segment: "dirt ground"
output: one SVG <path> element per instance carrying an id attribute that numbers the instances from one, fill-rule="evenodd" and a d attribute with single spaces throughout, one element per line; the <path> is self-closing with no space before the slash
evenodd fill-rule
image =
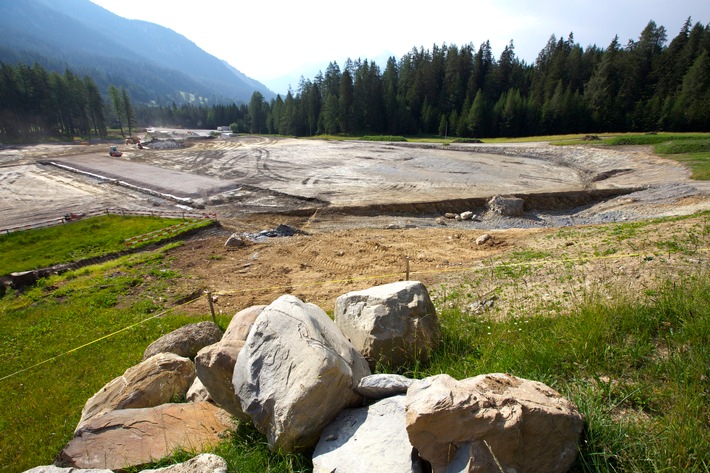
<path id="1" fill-rule="evenodd" d="M 440 305 L 458 307 L 474 315 L 521 316 L 542 311 L 555 313 L 592 293 L 611 297 L 616 291 L 649 292 L 662 275 L 681 275 L 688 269 L 706 266 L 710 234 L 707 216 L 674 222 L 648 224 L 648 218 L 690 214 L 710 208 L 710 186 L 689 180 L 689 171 L 677 163 L 651 155 L 647 148 L 606 149 L 589 146 L 554 147 L 544 143 L 512 145 L 438 145 L 320 141 L 251 137 L 188 140 L 173 149 L 141 149 L 120 145 L 124 155 L 118 159 L 108 158 L 107 145 L 46 145 L 0 150 L 0 228 L 7 228 L 76 213 L 111 207 L 173 211 L 176 205 L 203 208 L 219 217 L 220 225 L 198 234 L 168 253 L 168 264 L 183 276 L 172 290 L 174 299 L 211 290 L 217 310 L 229 314 L 253 304 L 267 304 L 283 293 L 291 293 L 331 311 L 339 294 L 404 279 L 408 265 L 411 278 L 425 282 Z M 223 246 L 229 235 L 271 229 L 283 223 L 301 231 L 293 237 L 263 239 L 232 251 Z M 526 213 L 518 216 L 502 216 L 485 208 L 487 197 L 513 194 L 526 200 Z M 441 218 L 444 211 L 475 211 L 477 218 L 466 221 Z M 184 309 L 201 315 L 209 310 L 204 297 Z M 475 241 L 485 233 L 493 237 L 483 245 Z M 615 230 L 605 224 L 626 222 Z"/>

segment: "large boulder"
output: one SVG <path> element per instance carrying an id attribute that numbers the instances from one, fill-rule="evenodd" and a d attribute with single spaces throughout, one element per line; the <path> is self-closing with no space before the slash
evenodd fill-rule
<path id="1" fill-rule="evenodd" d="M 418 473 L 422 471 L 420 461 L 410 442 L 405 429 L 405 417 L 404 396 L 400 395 L 388 398 L 366 407 L 347 409 L 340 412 L 334 421 L 324 429 L 313 455 L 313 473 L 330 473 L 335 471 L 356 472 Z"/>
<path id="2" fill-rule="evenodd" d="M 426 362 L 440 340 L 440 325 L 434 306 L 424 285 L 416 281 L 404 281 L 374 287 L 369 289 L 347 293 L 337 298 L 335 308 L 335 322 L 345 336 L 369 362 L 372 369 L 379 362 L 390 368 L 398 367 L 415 361 Z"/>
<path id="3" fill-rule="evenodd" d="M 81 417 L 75 433 L 79 432 L 89 420 L 113 410 L 151 407 L 170 402 L 173 398 L 185 396 L 195 378 L 195 368 L 193 362 L 187 358 L 181 357 L 172 353 L 160 353 L 126 370 L 123 375 L 114 379 L 108 383 L 88 400 L 83 408 Z"/>
<path id="4" fill-rule="evenodd" d="M 361 378 L 370 374 L 367 362 L 343 336 L 334 323 L 321 308 L 285 294 L 265 308 L 256 320 L 238 357 L 234 371 L 233 384 L 243 410 L 252 420 L 257 429 L 266 435 L 270 448 L 287 452 L 305 450 L 315 445 L 323 428 L 344 408 L 359 404 L 363 400 L 354 390 Z"/>
<path id="5" fill-rule="evenodd" d="M 371 399 L 381 399 L 401 394 L 406 394 L 407 390 L 416 381 L 401 375 L 393 374 L 374 374 L 362 378 L 357 386 L 356 391 L 364 397 Z"/>
<path id="6" fill-rule="evenodd" d="M 493 212 L 505 216 L 518 216 L 523 214 L 524 208 L 524 203 L 523 199 L 513 196 L 504 196 L 496 195 L 487 202 L 487 207 Z"/>
<path id="7" fill-rule="evenodd" d="M 243 413 L 240 402 L 236 395 L 232 381 L 234 369 L 238 355 L 244 345 L 250 330 L 255 320 L 263 310 L 264 305 L 250 307 L 239 312 L 233 317 L 222 338 L 219 342 L 206 347 L 199 351 L 195 359 L 195 363 L 197 376 L 206 388 L 211 399 L 218 405 L 239 419 L 247 420 L 248 416 Z"/>
<path id="8" fill-rule="evenodd" d="M 112 470 L 123 469 L 148 463 L 169 455 L 178 449 L 193 451 L 203 451 L 215 446 L 236 426 L 230 416 L 220 408 L 208 402 L 167 404 L 150 408 L 115 410 L 87 422 L 82 430 L 62 450 L 55 461 L 58 466 L 82 468 L 104 468 Z"/>
<path id="9" fill-rule="evenodd" d="M 458 381 L 447 375 L 438 375 L 413 384 L 406 396 L 406 428 L 411 442 L 422 458 L 430 462 L 434 473 L 460 471 L 496 473 L 500 471 L 522 473 L 565 473 L 576 459 L 579 438 L 585 421 L 575 405 L 547 386 L 539 382 L 522 379 L 506 374 L 488 374 Z"/>
<path id="10" fill-rule="evenodd" d="M 165 352 L 174 353 L 180 356 L 193 359 L 201 348 L 218 342 L 222 337 L 222 331 L 214 322 L 208 321 L 186 325 L 175 330 L 159 338 L 146 348 L 142 359 L 145 360 L 156 354 Z"/>

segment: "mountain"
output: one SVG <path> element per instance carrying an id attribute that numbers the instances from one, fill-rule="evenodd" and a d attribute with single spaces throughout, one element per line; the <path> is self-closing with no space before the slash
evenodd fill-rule
<path id="1" fill-rule="evenodd" d="M 254 91 L 259 91 L 268 100 L 275 96 L 266 86 L 246 76 L 225 62 L 207 53 L 185 37 L 167 28 L 148 22 L 122 18 L 87 0 L 0 0 L 0 61 L 7 63 L 38 63 L 50 70 L 61 72 L 68 68 L 78 74 L 91 76 L 103 92 L 111 84 L 126 87 L 134 99 L 140 102 L 166 104 L 197 100 L 213 103 L 234 101 L 248 103 Z"/>

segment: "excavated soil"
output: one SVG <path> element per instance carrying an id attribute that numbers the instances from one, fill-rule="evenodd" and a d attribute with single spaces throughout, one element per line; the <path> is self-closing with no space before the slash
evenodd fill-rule
<path id="1" fill-rule="evenodd" d="M 0 150 L 0 229 L 103 208 L 168 211 L 189 206 L 216 213 L 221 225 L 198 234 L 168 253 L 167 264 L 184 276 L 171 289 L 176 299 L 208 289 L 213 294 L 217 310 L 229 313 L 256 303 L 269 303 L 282 293 L 291 293 L 331 311 L 338 294 L 404 278 L 409 264 L 410 278 L 425 281 L 441 304 L 460 307 L 474 315 L 513 316 L 542 311 L 555 313 L 588 292 L 611 295 L 618 289 L 647 291 L 661 275 L 680 274 L 683 269 L 707 266 L 708 218 L 701 216 L 674 222 L 647 224 L 647 218 L 686 215 L 710 208 L 709 185 L 689 180 L 689 171 L 677 163 L 654 156 L 645 148 L 609 149 L 590 146 L 557 147 L 542 143 L 511 145 L 430 145 L 402 143 L 340 142 L 251 137 L 232 139 L 190 139 L 180 149 L 139 149 L 122 145 L 123 157 L 109 159 L 106 145 L 46 145 Z M 288 238 L 269 238 L 232 250 L 223 246 L 229 235 L 271 229 L 284 223 L 302 232 Z M 486 208 L 486 201 L 494 195 L 515 195 L 525 201 L 523 215 L 503 216 Z M 603 223 L 624 222 L 637 230 L 623 240 Z M 477 218 L 465 221 L 443 218 L 443 213 L 473 211 Z M 202 296 L 184 310 L 202 314 L 209 310 Z M 493 236 L 485 245 L 475 243 L 484 232 Z M 671 245 L 685 247 L 684 253 L 666 251 Z"/>

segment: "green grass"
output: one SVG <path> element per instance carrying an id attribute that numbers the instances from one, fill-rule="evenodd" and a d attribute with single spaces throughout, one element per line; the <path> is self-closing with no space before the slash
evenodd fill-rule
<path id="1" fill-rule="evenodd" d="M 373 136 L 367 135 L 369 136 L 364 136 L 359 139 L 366 141 L 376 141 L 399 142 L 406 142 L 407 140 L 404 136 L 382 135 L 377 135 Z"/>
<path id="2" fill-rule="evenodd" d="M 178 224 L 183 220 L 167 218 L 108 215 L 76 221 L 62 225 L 0 235 L 0 275 L 21 271 L 36 269 L 120 251 L 126 249 L 125 240 L 131 237 L 141 235 Z M 209 225 L 210 221 L 199 221 L 192 228 L 204 225 Z M 142 243 L 148 244 L 160 238 Z"/>

